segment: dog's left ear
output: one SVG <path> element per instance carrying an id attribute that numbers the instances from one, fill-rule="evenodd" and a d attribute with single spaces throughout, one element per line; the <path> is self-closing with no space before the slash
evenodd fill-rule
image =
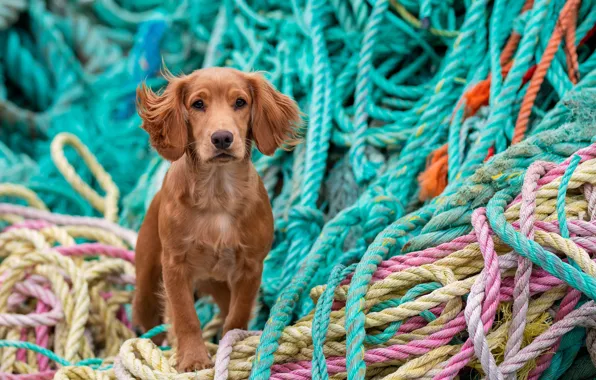
<path id="1" fill-rule="evenodd" d="M 295 101 L 285 95 L 274 89 L 272 85 L 260 74 L 255 73 L 253 74 L 247 74 L 252 93 L 251 125 L 252 135 L 257 147 L 261 153 L 270 156 L 274 153 L 276 149 L 284 146 L 289 148 L 299 143 L 298 134 L 298 129 L 302 121 L 300 111 Z"/>

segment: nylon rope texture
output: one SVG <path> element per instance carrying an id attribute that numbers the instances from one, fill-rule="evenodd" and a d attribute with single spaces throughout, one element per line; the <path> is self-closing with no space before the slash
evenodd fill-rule
<path id="1" fill-rule="evenodd" d="M 595 0 L 494 0 L 342 0 L 198 0 L 194 1 L 120 0 L 0 0 L 0 221 L 0 377 L 23 379 L 185 378 L 226 379 L 353 379 L 542 378 L 591 376 L 596 355 L 594 233 L 596 194 L 594 187 L 596 116 Z M 168 330 L 168 324 L 139 337 L 131 325 L 130 301 L 134 290 L 134 243 L 142 219 L 169 166 L 150 149 L 135 109 L 135 89 L 142 80 L 155 90 L 166 84 L 158 73 L 163 65 L 175 74 L 215 65 L 262 71 L 277 88 L 297 100 L 306 117 L 305 141 L 293 151 L 266 157 L 255 151 L 254 161 L 271 198 L 275 220 L 275 244 L 267 258 L 257 308 L 249 330 L 217 336 L 221 322 L 210 299 L 200 299 L 195 306 L 217 367 L 192 374 L 175 373 L 175 349 L 154 346 L 148 337 Z"/>

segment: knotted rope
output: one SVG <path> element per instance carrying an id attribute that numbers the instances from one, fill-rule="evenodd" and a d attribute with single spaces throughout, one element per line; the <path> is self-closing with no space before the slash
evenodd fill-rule
<path id="1" fill-rule="evenodd" d="M 135 284 L 131 263 L 136 230 L 169 165 L 151 152 L 134 107 L 134 90 L 142 79 L 155 90 L 165 83 L 156 75 L 162 61 L 175 73 L 218 64 L 265 72 L 276 88 L 295 98 L 308 116 L 304 145 L 266 158 L 255 151 L 254 161 L 270 195 L 275 215 L 275 245 L 266 260 L 258 309 L 249 333 L 236 332 L 216 347 L 217 311 L 207 298 L 195 305 L 218 367 L 197 374 L 207 378 L 451 378 L 466 371 L 498 378 L 557 378 L 572 370 L 574 359 L 585 368 L 572 376 L 583 376 L 595 337 L 590 318 L 593 278 L 591 241 L 594 191 L 591 180 L 592 150 L 588 147 L 596 133 L 594 90 L 596 86 L 596 53 L 592 50 L 596 18 L 595 0 L 438 2 L 428 0 L 268 1 L 258 0 L 138 1 L 122 0 L 82 1 L 0 0 L 0 195 L 3 202 L 0 215 L 6 226 L 0 246 L 3 274 L 0 290 L 1 371 L 10 376 L 32 377 L 59 378 L 162 378 L 176 376 L 172 352 L 145 339 L 168 328 L 164 325 L 139 340 L 131 329 L 129 301 Z"/>
<path id="2" fill-rule="evenodd" d="M 401 378 L 452 378 L 465 366 L 495 378 L 518 376 L 537 379 L 548 366 L 540 366 L 545 360 L 560 363 L 553 376 L 558 377 L 570 368 L 571 362 L 564 364 L 565 350 L 553 351 L 558 341 L 583 328 L 596 329 L 595 283 L 596 223 L 591 217 L 596 206 L 592 192 L 596 179 L 596 145 L 590 145 L 558 165 L 543 161 L 533 163 L 526 174 L 521 194 L 516 196 L 510 189 L 501 190 L 472 215 L 473 231 L 436 247 L 392 257 L 381 262 L 372 275 L 363 303 L 366 377 Z M 103 295 L 96 287 L 117 289 L 135 281 L 130 262 L 133 258 L 125 241 L 128 231 L 106 232 L 110 222 L 71 217 L 70 223 L 81 229 L 92 221 L 105 227 L 86 227 L 100 242 L 69 245 L 69 238 L 77 236 L 69 226 L 56 226 L 58 217 L 46 212 L 20 206 L 1 204 L 0 214 L 34 219 L 10 225 L 0 236 L 2 251 L 10 250 L 10 256 L 2 262 L 2 310 L 28 304 L 25 300 L 30 297 L 38 298 L 38 307 L 27 314 L 0 314 L 0 322 L 6 336 L 15 338 L 1 342 L 3 358 L 18 358 L 18 349 L 24 348 L 39 354 L 3 361 L 3 371 L 40 371 L 40 376 L 55 364 L 63 366 L 56 374 L 57 379 L 86 378 L 145 378 L 174 376 L 175 355 L 157 347 L 148 339 L 128 339 L 132 333 L 125 305 L 130 302 L 130 291 L 113 290 Z M 354 266 L 344 267 L 340 265 L 331 274 L 328 285 L 312 288 L 310 295 L 317 308 L 282 331 L 279 349 L 274 353 L 270 376 L 275 379 L 322 378 L 349 374 L 347 351 L 346 305 L 354 279 Z M 215 356 L 216 368 L 192 374 L 175 375 L 180 378 L 239 379 L 249 377 L 260 338 L 259 332 L 232 331 L 216 346 L 210 343 L 209 348 Z M 20 332 L 29 328 L 50 329 L 52 339 L 45 340 L 44 334 L 28 334 Z M 580 293 L 577 304 L 565 312 L 565 298 L 574 292 Z M 37 343 L 19 343 L 18 338 L 29 336 Z M 100 256 L 99 260 L 80 260 L 85 256 Z M 50 357 L 51 363 L 44 367 L 43 356 Z M 54 248 L 48 247 L 48 241 L 60 244 Z M 212 330 L 208 325 L 204 330 L 208 336 Z M 529 266 L 518 265 L 526 260 L 530 262 Z"/>

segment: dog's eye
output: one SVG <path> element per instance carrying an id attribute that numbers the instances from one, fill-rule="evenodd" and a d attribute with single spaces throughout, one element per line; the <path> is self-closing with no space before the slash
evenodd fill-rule
<path id="1" fill-rule="evenodd" d="M 247 103 L 244 99 L 240 98 L 238 98 L 235 103 L 235 107 L 239 109 L 240 108 L 244 107 Z"/>
<path id="2" fill-rule="evenodd" d="M 199 101 L 195 101 L 192 105 L 192 107 L 196 109 L 203 110 L 204 108 L 204 104 L 202 100 L 197 100 Z"/>

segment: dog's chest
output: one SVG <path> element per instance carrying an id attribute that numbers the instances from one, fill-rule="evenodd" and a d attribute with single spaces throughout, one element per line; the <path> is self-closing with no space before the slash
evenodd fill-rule
<path id="1" fill-rule="evenodd" d="M 234 269 L 236 262 L 236 253 L 241 245 L 240 235 L 233 216 L 225 212 L 203 212 L 194 217 L 191 224 L 191 232 L 188 237 L 186 242 L 190 251 L 198 253 L 190 256 L 191 265 L 197 268 L 199 275 L 224 280 L 229 273 Z"/>

